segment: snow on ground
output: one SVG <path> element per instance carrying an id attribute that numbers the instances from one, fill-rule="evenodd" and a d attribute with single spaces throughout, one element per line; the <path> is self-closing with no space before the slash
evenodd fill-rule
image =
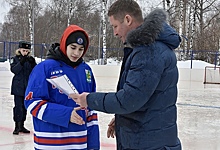
<path id="1" fill-rule="evenodd" d="M 198 60 L 192 60 L 194 61 L 188 60 L 186 61 L 178 61 L 177 64 L 178 68 L 191 68 L 191 62 L 192 64 L 192 69 L 204 69 L 206 65 L 207 66 L 214 66 L 216 65 L 212 64 L 202 61 Z M 107 65 L 121 65 L 121 62 L 118 61 L 113 58 L 109 58 L 107 61 Z M 9 70 L 10 66 L 8 61 L 4 62 L 1 62 L 0 64 L 0 68 L 3 72 L 3 70 L 1 69 L 8 68 Z M 91 60 L 90 62 L 86 62 L 90 65 L 98 65 L 98 60 Z M 35 58 L 37 62 L 37 63 L 41 62 L 41 59 L 39 58 Z"/>
<path id="2" fill-rule="evenodd" d="M 191 64 L 192 64 L 192 68 L 197 69 L 203 69 L 207 66 L 214 66 L 216 65 L 212 64 L 199 60 L 195 60 L 191 61 L 192 60 L 189 60 L 185 61 L 178 61 L 177 64 L 178 68 L 191 68 Z"/>
<path id="3" fill-rule="evenodd" d="M 188 60 L 184 61 L 177 61 L 177 64 L 178 68 L 191 68 L 191 64 L 192 66 L 192 68 L 197 69 L 203 69 L 207 66 L 214 66 L 216 65 L 212 64 L 199 60 L 195 60 L 191 61 L 192 60 Z M 107 65 L 121 65 L 121 62 L 118 61 L 113 58 L 109 58 L 107 61 Z M 88 64 L 92 65 L 96 65 L 98 64 L 98 60 L 90 60 L 92 61 L 88 62 Z"/>
<path id="4" fill-rule="evenodd" d="M 196 60 L 190 61 L 192 60 L 189 60 L 185 61 L 178 61 L 177 64 L 178 68 L 191 68 L 191 64 L 192 64 L 192 68 L 197 69 L 203 69 L 207 66 L 214 66 L 214 64 L 211 64 L 200 60 Z M 111 58 L 107 60 L 107 65 L 121 65 L 121 62 L 118 61 L 112 58 Z M 91 65 L 96 65 L 98 64 L 98 60 L 93 60 L 87 63 Z"/>

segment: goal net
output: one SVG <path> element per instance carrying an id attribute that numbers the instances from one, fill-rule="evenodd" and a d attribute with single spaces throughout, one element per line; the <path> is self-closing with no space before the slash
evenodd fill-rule
<path id="1" fill-rule="evenodd" d="M 204 83 L 205 84 L 220 84 L 220 66 L 215 66 L 217 67 L 213 66 L 206 66 L 205 68 Z"/>

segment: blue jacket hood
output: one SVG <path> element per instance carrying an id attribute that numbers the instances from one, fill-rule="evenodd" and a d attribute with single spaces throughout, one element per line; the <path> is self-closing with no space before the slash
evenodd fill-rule
<path id="1" fill-rule="evenodd" d="M 129 32 L 127 38 L 127 43 L 134 47 L 142 45 L 148 45 L 153 43 L 156 41 L 160 41 L 164 43 L 170 47 L 172 49 L 174 49 L 178 47 L 181 41 L 181 39 L 180 37 L 173 28 L 169 26 L 166 22 L 167 16 L 167 14 L 164 10 L 160 9 L 156 9 L 150 13 L 144 20 L 143 24 L 137 28 Z M 172 36 L 175 35 L 177 36 Z"/>

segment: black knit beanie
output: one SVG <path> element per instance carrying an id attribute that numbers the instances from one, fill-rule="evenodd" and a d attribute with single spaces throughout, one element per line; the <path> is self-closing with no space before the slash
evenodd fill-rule
<path id="1" fill-rule="evenodd" d="M 76 43 L 80 45 L 83 45 L 84 49 L 85 49 L 87 45 L 87 41 L 86 37 L 84 33 L 80 31 L 76 31 L 76 32 L 71 33 L 68 37 L 66 41 L 66 48 L 69 44 L 74 43 Z"/>

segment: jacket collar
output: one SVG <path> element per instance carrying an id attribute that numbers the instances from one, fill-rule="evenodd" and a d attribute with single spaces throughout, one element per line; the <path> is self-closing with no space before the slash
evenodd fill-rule
<path id="1" fill-rule="evenodd" d="M 165 11 L 161 9 L 157 9 L 153 11 L 144 19 L 144 21 L 141 26 L 140 26 L 133 30 L 129 32 L 126 40 L 128 45 L 129 44 L 132 47 L 143 45 L 148 45 L 154 42 L 155 40 L 158 36 L 162 30 L 163 29 L 163 25 L 166 21 L 167 15 Z"/>

